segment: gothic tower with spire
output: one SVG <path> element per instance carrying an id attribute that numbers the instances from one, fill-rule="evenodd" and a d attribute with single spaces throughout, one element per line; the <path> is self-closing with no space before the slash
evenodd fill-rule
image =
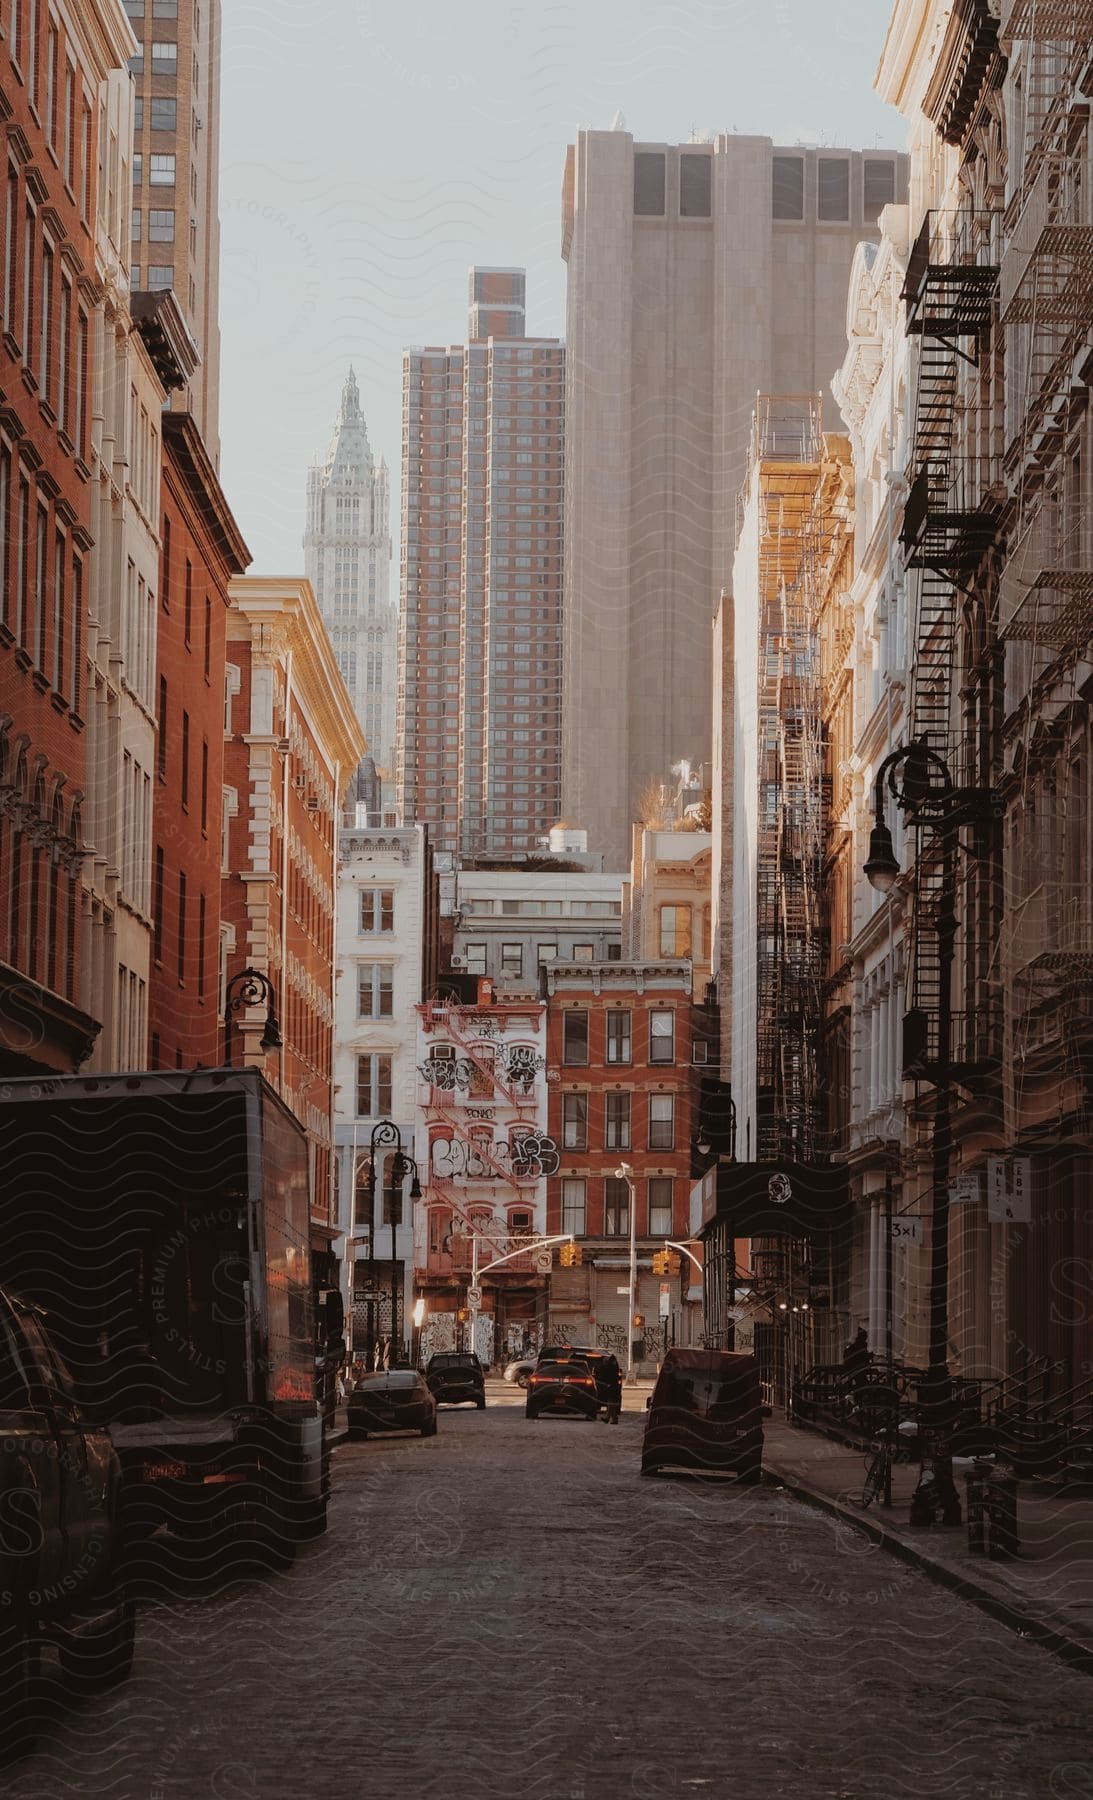
<path id="1" fill-rule="evenodd" d="M 312 465 L 308 474 L 305 572 L 312 583 L 333 647 L 386 793 L 393 775 L 397 646 L 397 613 L 390 600 L 389 474 L 385 460 L 374 463 L 354 370 L 350 367 L 329 448 L 323 461 Z"/>

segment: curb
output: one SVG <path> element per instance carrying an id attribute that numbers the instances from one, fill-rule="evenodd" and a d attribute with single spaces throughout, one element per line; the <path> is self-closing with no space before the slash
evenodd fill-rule
<path id="1" fill-rule="evenodd" d="M 1007 1601 L 985 1586 L 957 1572 L 857 1510 L 851 1510 L 836 1499 L 807 1485 L 796 1476 L 783 1473 L 772 1463 L 764 1463 L 764 1481 L 769 1485 L 780 1484 L 794 1499 L 817 1508 L 855 1528 L 886 1550 L 1028 1641 L 1060 1659 L 1086 1676 L 1093 1677 L 1093 1648 L 1045 1623 L 1018 1603 Z"/>

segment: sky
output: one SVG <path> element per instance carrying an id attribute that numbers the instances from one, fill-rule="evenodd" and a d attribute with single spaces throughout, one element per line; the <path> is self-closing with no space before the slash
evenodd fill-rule
<path id="1" fill-rule="evenodd" d="M 564 329 L 565 267 L 560 254 L 560 190 L 566 147 L 581 126 L 608 129 L 619 112 L 637 139 L 684 143 L 695 131 L 769 134 L 776 142 L 903 148 L 905 123 L 872 94 L 872 81 L 890 12 L 888 0 L 541 0 L 534 6 L 496 0 L 224 0 L 221 171 L 222 482 L 254 560 L 252 573 L 300 574 L 307 466 L 329 439 L 346 370 L 355 366 L 374 454 L 385 455 L 392 471 L 392 528 L 398 555 L 397 483 L 401 450 L 401 357 L 404 346 L 465 340 L 468 268 L 474 263 L 527 267 L 529 334 L 560 337 Z"/>

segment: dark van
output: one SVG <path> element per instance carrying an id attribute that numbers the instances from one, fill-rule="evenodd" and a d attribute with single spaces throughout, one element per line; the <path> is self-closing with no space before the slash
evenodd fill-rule
<path id="1" fill-rule="evenodd" d="M 673 1348 L 667 1352 L 649 1405 L 642 1448 L 641 1472 L 644 1476 L 671 1467 L 734 1473 L 741 1482 L 757 1483 L 761 1476 L 763 1439 L 759 1371 L 754 1355 L 703 1349 Z"/>

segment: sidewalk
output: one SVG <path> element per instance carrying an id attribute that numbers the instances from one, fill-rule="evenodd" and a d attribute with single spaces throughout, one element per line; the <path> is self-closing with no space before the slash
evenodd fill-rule
<path id="1" fill-rule="evenodd" d="M 1093 1675 L 1093 1488 L 1059 1489 L 1041 1483 L 1021 1482 L 1018 1491 L 1019 1557 L 998 1562 L 968 1550 L 966 1526 L 916 1528 L 909 1525 L 909 1501 L 919 1473 L 917 1465 L 897 1464 L 893 1471 L 893 1504 L 889 1510 L 875 1502 L 866 1510 L 859 1504 L 867 1465 L 863 1454 L 820 1434 L 773 1418 L 764 1421 L 764 1471 L 795 1495 L 848 1522 L 1007 1625 Z M 957 1479 L 964 1507 L 963 1482 Z"/>

